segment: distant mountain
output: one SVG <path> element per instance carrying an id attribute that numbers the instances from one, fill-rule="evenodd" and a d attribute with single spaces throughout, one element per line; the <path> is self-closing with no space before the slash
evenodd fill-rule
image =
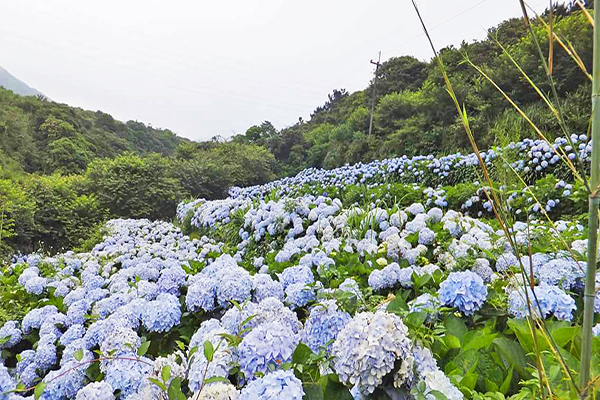
<path id="1" fill-rule="evenodd" d="M 27 96 L 44 95 L 36 89 L 30 87 L 25 83 L 10 74 L 7 70 L 0 66 L 0 85 L 6 89 L 10 90 L 20 95 Z"/>

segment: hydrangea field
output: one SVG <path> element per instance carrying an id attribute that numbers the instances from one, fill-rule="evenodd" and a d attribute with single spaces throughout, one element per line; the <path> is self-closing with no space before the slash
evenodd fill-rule
<path id="1" fill-rule="evenodd" d="M 503 181 L 504 198 L 515 219 L 509 233 L 525 255 L 519 260 L 493 216 L 491 204 L 483 194 L 476 155 L 404 157 L 348 166 L 329 171 L 308 169 L 293 177 L 258 186 L 231 189 L 229 198 L 211 201 L 200 199 L 180 204 L 172 222 L 141 220 L 110 220 L 103 229 L 104 236 L 85 253 L 16 255 L 0 278 L 11 290 L 1 299 L 11 318 L 0 327 L 0 399 L 123 399 L 132 400 L 163 399 L 223 400 L 278 399 L 536 399 L 534 346 L 540 346 L 553 386 L 567 393 L 569 383 L 547 341 L 532 336 L 525 319 L 531 313 L 545 320 L 549 335 L 561 350 L 562 361 L 577 369 L 580 347 L 583 281 L 587 248 L 587 228 L 581 215 L 588 204 L 581 187 L 559 161 L 558 151 L 589 164 L 590 147 L 586 135 L 572 135 L 575 148 L 558 138 L 551 147 L 542 141 L 527 140 L 481 154 L 498 182 L 503 176 L 497 162 L 504 160 L 525 178 L 523 182 Z M 593 374 L 600 373 L 600 338 L 594 340 Z M 595 313 L 600 314 L 600 293 L 595 298 Z M 595 336 L 600 334 L 600 315 L 596 315 Z"/>

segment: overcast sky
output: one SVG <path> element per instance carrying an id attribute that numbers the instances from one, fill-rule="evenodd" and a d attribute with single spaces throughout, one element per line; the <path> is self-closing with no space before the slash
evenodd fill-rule
<path id="1" fill-rule="evenodd" d="M 382 51 L 382 59 L 409 54 L 423 60 L 431 59 L 431 51 L 409 0 L 303 0 L 299 1 L 281 0 L 105 0 L 99 1 L 53 0 L 0 0 L 0 65 L 17 77 L 54 100 L 87 109 L 104 111 L 123 121 L 131 119 L 170 129 L 182 136 L 195 140 L 206 140 L 217 134 L 227 138 L 267 119 L 278 128 L 293 125 L 301 115 L 306 121 L 314 109 L 324 103 L 334 88 L 345 88 L 351 92 L 365 88 L 374 73 L 369 61 Z M 418 0 L 420 10 L 437 48 L 484 37 L 485 30 L 508 18 L 521 15 L 518 0 Z M 540 12 L 549 4 L 548 0 L 530 0 L 530 5 Z"/>

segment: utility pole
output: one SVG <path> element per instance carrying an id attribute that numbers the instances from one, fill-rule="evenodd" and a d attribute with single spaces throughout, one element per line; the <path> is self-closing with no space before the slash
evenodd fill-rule
<path id="1" fill-rule="evenodd" d="M 369 136 L 371 135 L 372 131 L 373 116 L 375 103 L 376 92 L 376 88 L 378 76 L 378 70 L 380 66 L 381 52 L 380 50 L 379 54 L 379 57 L 377 63 L 370 59 L 370 63 L 376 65 L 376 66 L 373 91 L 372 96 L 371 113 L 370 117 L 369 132 Z"/>

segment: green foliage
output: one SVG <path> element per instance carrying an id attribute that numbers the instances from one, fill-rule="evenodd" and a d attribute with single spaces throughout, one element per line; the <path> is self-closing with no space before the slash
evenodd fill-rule
<path id="1" fill-rule="evenodd" d="M 109 210 L 111 215 L 128 218 L 142 218 L 161 219 L 168 215 L 173 215 L 178 201 L 181 197 L 181 189 L 176 179 L 170 177 L 168 160 L 155 155 L 145 158 L 129 153 L 113 159 L 97 160 L 90 164 L 85 176 L 87 189 L 96 193 L 100 206 Z"/>

